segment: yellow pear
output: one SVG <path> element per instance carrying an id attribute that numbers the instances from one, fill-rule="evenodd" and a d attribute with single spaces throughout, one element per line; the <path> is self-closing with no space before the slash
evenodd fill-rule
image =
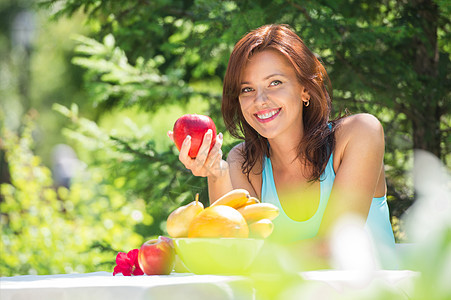
<path id="1" fill-rule="evenodd" d="M 189 228 L 188 237 L 205 238 L 225 238 L 229 237 L 238 238 L 247 238 L 249 234 L 249 229 L 245 219 L 236 209 L 226 205 L 217 205 L 208 207 L 196 216 L 196 217 L 192 222 Z"/>
<path id="2" fill-rule="evenodd" d="M 198 201 L 199 195 L 200 194 L 196 194 L 196 200 L 184 206 L 179 207 L 170 214 L 167 220 L 167 224 L 166 225 L 168 234 L 173 238 L 188 237 L 188 230 L 191 223 L 194 218 L 202 211 L 203 211 L 204 207 L 202 203 Z"/>

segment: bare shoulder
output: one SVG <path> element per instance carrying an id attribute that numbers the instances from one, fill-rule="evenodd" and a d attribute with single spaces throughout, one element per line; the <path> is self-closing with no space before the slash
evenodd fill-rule
<path id="1" fill-rule="evenodd" d="M 227 162 L 230 164 L 237 164 L 237 163 L 241 165 L 244 160 L 243 154 L 244 146 L 244 142 L 243 142 L 234 146 L 229 152 L 227 158 Z"/>
<path id="2" fill-rule="evenodd" d="M 344 142 L 354 139 L 362 140 L 361 139 L 367 140 L 384 138 L 383 127 L 379 120 L 374 116 L 370 114 L 364 113 L 344 117 L 340 122 L 336 132 L 337 143 L 341 141 Z"/>
<path id="3" fill-rule="evenodd" d="M 385 146 L 384 137 L 384 133 L 382 125 L 376 117 L 370 114 L 361 113 L 361 114 L 351 115 L 340 120 L 335 133 L 336 145 L 334 160 L 334 170 L 338 169 L 346 153 L 354 157 L 356 152 L 366 152 L 368 151 L 375 154 L 379 153 L 383 155 Z"/>

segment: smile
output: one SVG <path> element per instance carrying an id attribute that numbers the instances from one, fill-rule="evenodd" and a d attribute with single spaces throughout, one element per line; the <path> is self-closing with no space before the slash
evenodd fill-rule
<path id="1" fill-rule="evenodd" d="M 279 109 L 274 109 L 272 110 L 259 112 L 255 114 L 254 114 L 260 122 L 268 122 L 272 120 L 280 113 L 281 109 L 282 108 L 277 108 Z"/>

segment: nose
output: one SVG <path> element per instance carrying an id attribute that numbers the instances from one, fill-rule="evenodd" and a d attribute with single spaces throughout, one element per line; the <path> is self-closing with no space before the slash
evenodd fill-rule
<path id="1" fill-rule="evenodd" d="M 267 94 L 264 89 L 259 89 L 261 90 L 257 90 L 255 101 L 256 102 L 260 102 L 264 103 L 268 101 L 268 97 Z"/>

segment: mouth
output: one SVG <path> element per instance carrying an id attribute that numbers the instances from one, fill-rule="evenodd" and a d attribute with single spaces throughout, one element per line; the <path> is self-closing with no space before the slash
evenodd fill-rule
<path id="1" fill-rule="evenodd" d="M 268 122 L 272 120 L 277 117 L 281 110 L 281 108 L 276 108 L 278 109 L 272 109 L 268 110 L 260 111 L 253 115 L 256 117 L 259 122 L 264 123 Z"/>

